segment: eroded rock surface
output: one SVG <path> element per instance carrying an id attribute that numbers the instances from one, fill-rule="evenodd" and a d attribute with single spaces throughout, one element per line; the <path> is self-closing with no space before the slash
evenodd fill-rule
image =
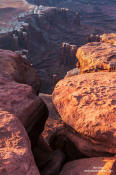
<path id="1" fill-rule="evenodd" d="M 107 43 L 95 42 L 91 42 L 93 43 L 89 43 L 85 45 L 84 45 L 77 50 L 77 52 L 76 56 L 78 59 L 80 67 L 80 72 L 83 73 L 90 72 L 107 71 L 116 71 L 116 47 L 111 44 Z"/>
<path id="2" fill-rule="evenodd" d="M 111 158 L 107 157 L 101 157 L 97 158 L 81 159 L 73 161 L 66 164 L 65 165 L 63 168 L 62 173 L 61 171 L 60 175 L 71 175 L 71 174 L 75 175 L 79 174 L 77 175 L 85 175 L 85 174 L 89 175 L 93 174 L 91 175 L 115 175 L 116 173 L 116 158 L 114 157 Z"/>
<path id="3" fill-rule="evenodd" d="M 30 85 L 32 88 L 35 94 L 37 94 L 39 93 L 40 85 L 40 81 L 39 77 L 36 72 L 32 67 L 29 61 L 25 58 L 24 58 L 17 54 L 13 52 L 8 50 L 4 50 L 0 49 L 0 73 L 5 74 L 14 81 L 19 83 L 26 84 Z"/>
<path id="4" fill-rule="evenodd" d="M 101 43 L 102 42 L 104 42 L 109 43 L 115 45 L 116 45 L 116 34 L 114 33 L 107 33 L 109 34 L 104 34 L 100 36 Z"/>
<path id="5" fill-rule="evenodd" d="M 116 72 L 109 73 L 105 72 L 105 73 L 100 72 L 98 73 L 84 74 L 70 77 L 60 81 L 56 86 L 53 93 L 53 102 L 57 110 L 60 115 L 62 120 L 68 125 L 72 127 L 80 136 L 84 142 L 80 148 L 83 153 L 88 156 L 99 156 L 103 153 L 107 155 L 107 153 L 111 154 L 115 154 L 116 152 L 115 132 L 116 128 L 115 118 L 116 114 L 116 85 L 115 87 L 116 81 Z"/>
<path id="6" fill-rule="evenodd" d="M 46 120 L 48 116 L 48 111 L 46 106 L 44 102 L 36 95 L 38 92 L 40 84 L 39 78 L 33 69 L 28 61 L 14 53 L 10 51 L 0 50 L 0 129 L 0 144 L 1 142 L 0 151 L 0 174 L 9 175 L 26 175 L 24 174 L 33 175 L 39 175 L 39 172 L 34 161 L 33 155 L 32 155 L 30 142 L 27 135 L 26 130 L 29 132 L 33 131 L 33 127 L 37 127 L 38 124 L 38 136 L 42 132 Z M 24 126 L 26 129 L 25 131 Z"/>
<path id="7" fill-rule="evenodd" d="M 35 164 L 31 150 L 30 142 L 28 138 L 27 134 L 24 128 L 18 118 L 14 115 L 6 111 L 2 111 L 1 109 L 0 114 L 0 157 L 0 174 L 3 175 L 26 175 L 24 174 L 33 175 L 40 175 L 38 170 Z"/>

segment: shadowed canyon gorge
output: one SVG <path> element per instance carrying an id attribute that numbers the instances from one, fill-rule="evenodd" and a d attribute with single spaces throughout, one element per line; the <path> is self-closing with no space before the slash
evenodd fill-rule
<path id="1" fill-rule="evenodd" d="M 88 0 L 10 0 L 0 0 L 0 175 L 94 175 L 116 175 L 116 10 L 116 2 L 113 0 L 110 1 L 106 0 L 101 1 L 97 0 L 92 1 Z"/>

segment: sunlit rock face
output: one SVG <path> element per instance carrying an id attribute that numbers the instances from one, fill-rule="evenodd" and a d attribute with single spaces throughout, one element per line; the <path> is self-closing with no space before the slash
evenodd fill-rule
<path id="1" fill-rule="evenodd" d="M 116 112 L 116 88 L 115 84 L 116 80 L 116 72 L 98 72 L 96 73 L 89 73 L 78 75 L 73 76 L 59 81 L 55 87 L 52 98 L 53 99 L 53 103 L 61 117 L 64 122 L 75 130 L 75 144 L 81 152 L 90 157 L 95 156 L 105 156 L 116 153 L 115 145 L 116 146 L 115 136 L 116 124 L 115 120 Z"/>
<path id="2" fill-rule="evenodd" d="M 107 42 L 92 42 L 90 43 L 89 43 L 80 47 L 77 51 L 77 53 L 76 55 L 78 59 L 78 63 L 79 63 L 77 66 L 79 65 L 80 69 L 80 72 L 83 73 L 97 72 L 101 71 L 110 72 L 116 71 L 116 47 L 113 45 Z M 115 37 L 114 40 L 112 42 L 116 41 L 115 40 Z M 111 42 L 111 40 L 108 41 Z"/>

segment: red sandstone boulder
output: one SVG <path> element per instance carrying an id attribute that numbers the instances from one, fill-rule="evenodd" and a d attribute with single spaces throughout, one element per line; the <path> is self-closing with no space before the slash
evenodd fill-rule
<path id="1" fill-rule="evenodd" d="M 93 43 L 89 43 L 85 45 L 84 45 L 77 50 L 77 52 L 76 56 L 78 59 L 80 67 L 80 71 L 81 73 L 92 72 L 105 71 L 107 72 L 112 71 L 116 71 L 116 47 L 111 44 L 107 43 L 97 42 L 91 42 Z"/>
<path id="2" fill-rule="evenodd" d="M 55 109 L 52 102 L 52 96 L 47 94 L 40 93 L 40 97 L 46 104 L 48 108 L 49 112 L 49 116 L 47 120 L 45 125 L 44 130 L 42 133 L 42 135 L 45 140 L 48 144 L 54 150 L 59 150 L 65 154 L 66 158 L 66 160 L 71 161 L 69 160 L 74 160 L 79 158 L 86 157 L 85 155 L 81 153 L 79 147 L 77 143 L 79 143 L 81 143 L 79 137 L 77 142 L 77 137 L 69 127 L 63 122 L 59 116 L 59 115 Z M 40 154 L 37 156 L 40 157 Z M 82 145 L 80 144 L 80 148 Z M 33 137 L 34 139 L 34 134 Z M 35 155 L 37 155 L 36 153 Z M 38 151 L 38 148 L 37 149 Z M 39 162 L 40 164 L 40 161 Z"/>
<path id="3" fill-rule="evenodd" d="M 29 140 L 25 130 L 18 118 L 10 113 L 4 110 L 2 111 L 1 109 L 0 114 L 0 175 L 26 175 L 24 174 L 31 175 L 39 175 L 39 172 L 35 164 L 32 153 L 31 152 L 31 148 Z"/>
<path id="4" fill-rule="evenodd" d="M 5 50 L 1 50 L 0 48 L 0 73 L 2 73 L 3 75 L 3 73 L 8 75 L 13 80 L 19 83 L 31 85 L 29 86 L 32 86 L 34 93 L 38 94 L 40 86 L 40 80 L 37 74 L 33 68 L 32 67 L 29 61 L 26 59 L 15 53 L 11 51 Z"/>
<path id="5" fill-rule="evenodd" d="M 40 123 L 40 127 L 38 128 L 38 132 L 41 133 L 43 129 L 45 122 L 48 116 L 48 114 L 46 106 L 44 102 L 37 96 L 33 93 L 32 87 L 25 84 L 21 84 L 17 83 L 5 75 L 0 75 L 0 109 L 3 110 L 8 111 L 11 113 L 16 115 L 20 120 L 23 124 L 25 128 L 29 131 L 31 130 L 31 129 L 38 120 Z M 43 123 L 42 125 L 41 120 L 42 118 Z M 41 111 L 45 111 L 45 115 L 43 112 Z M 43 117 L 44 114 L 44 119 Z"/>
<path id="6" fill-rule="evenodd" d="M 36 73 L 32 68 L 29 62 L 23 58 L 14 53 L 10 51 L 6 51 L 0 50 L 0 144 L 0 174 L 3 175 L 39 175 L 39 172 L 37 168 L 32 154 L 31 149 L 30 143 L 26 132 L 24 126 L 30 134 L 31 131 L 31 135 L 35 131 L 33 128 L 37 129 L 37 133 L 35 133 L 35 137 L 39 135 L 43 131 L 45 122 L 48 116 L 48 111 L 46 106 L 44 102 L 36 95 L 39 89 L 39 79 Z"/>
<path id="7" fill-rule="evenodd" d="M 116 173 L 116 158 L 114 157 L 108 158 L 110 157 L 98 157 L 100 158 L 95 158 L 81 159 L 70 162 L 65 164 L 62 171 L 61 171 L 60 175 L 86 175 L 84 174 L 89 175 L 115 175 Z"/>
<path id="8" fill-rule="evenodd" d="M 106 73 L 100 72 L 98 73 L 84 74 L 70 77 L 63 80 L 59 81 L 54 90 L 52 99 L 55 106 L 60 115 L 62 120 L 76 131 L 74 136 L 77 136 L 77 142 L 75 141 L 81 152 L 90 157 L 96 156 L 100 156 L 109 154 L 116 154 L 116 137 L 115 133 L 116 129 L 116 87 L 116 72 L 109 73 L 105 72 Z"/>

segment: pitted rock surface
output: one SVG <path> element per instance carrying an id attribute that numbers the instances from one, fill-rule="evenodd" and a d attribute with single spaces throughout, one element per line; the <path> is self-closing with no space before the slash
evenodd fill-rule
<path id="1" fill-rule="evenodd" d="M 89 43 L 85 45 L 84 45 L 77 50 L 77 52 L 76 56 L 78 59 L 80 67 L 80 72 L 82 73 L 104 71 L 108 72 L 112 71 L 116 71 L 116 46 L 111 45 L 113 44 L 108 43 L 96 42 L 91 42 L 93 43 Z"/>
<path id="2" fill-rule="evenodd" d="M 63 121 L 75 130 L 83 138 L 85 147 L 82 148 L 82 152 L 86 152 L 86 155 L 91 156 L 91 151 L 99 152 L 98 153 L 99 156 L 104 152 L 115 154 L 116 152 L 116 137 L 115 133 L 116 129 L 116 124 L 115 120 L 116 114 L 116 72 L 109 73 L 105 72 L 100 72 L 98 73 L 85 74 L 69 77 L 71 78 L 66 78 L 58 82 L 54 90 L 52 99 L 55 106 Z M 87 147 L 88 144 L 92 145 L 87 148 Z"/>

